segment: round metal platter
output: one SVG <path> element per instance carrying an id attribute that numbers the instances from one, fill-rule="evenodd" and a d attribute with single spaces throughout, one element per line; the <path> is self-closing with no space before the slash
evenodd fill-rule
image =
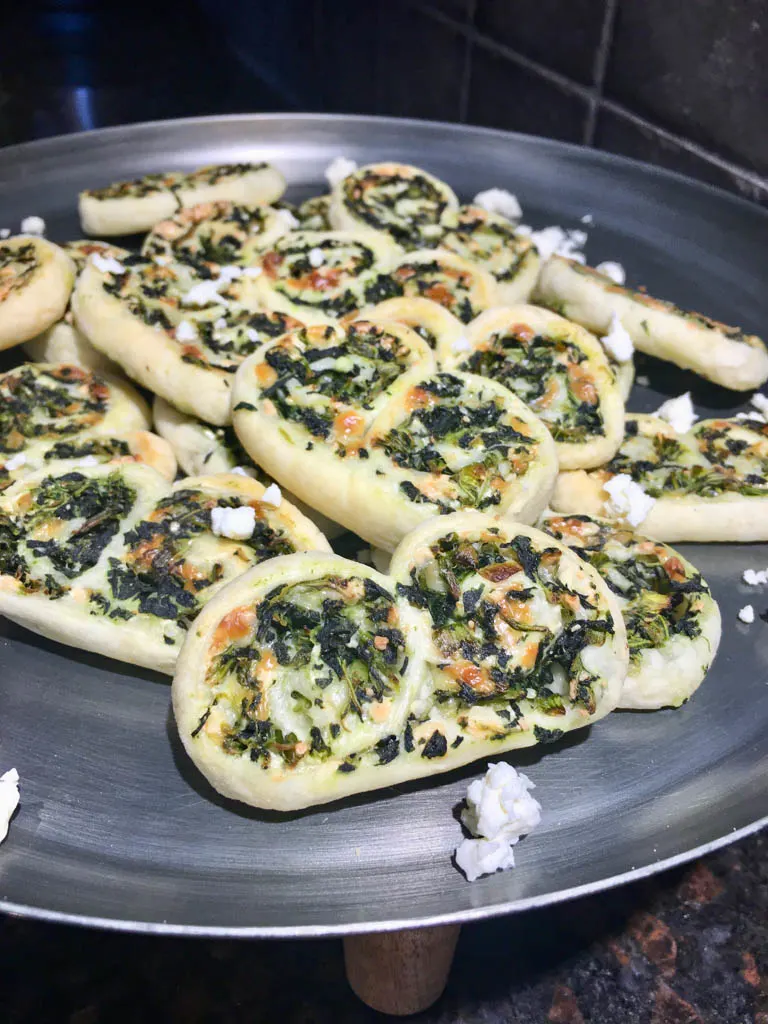
<path id="1" fill-rule="evenodd" d="M 461 832 L 456 813 L 470 779 L 485 770 L 484 762 L 449 775 L 290 815 L 256 812 L 218 797 L 185 757 L 171 717 L 168 679 L 44 640 L 6 622 L 0 623 L 0 771 L 15 765 L 21 774 L 22 803 L 0 852 L 0 908 L 32 916 L 134 930 L 229 935 L 320 935 L 469 920 L 541 905 L 649 874 L 743 836 L 768 821 L 768 625 L 759 619 L 749 628 L 736 620 L 739 607 L 752 601 L 760 614 L 768 605 L 768 595 L 740 582 L 744 568 L 768 566 L 768 545 L 680 545 L 710 583 L 723 612 L 723 645 L 708 679 L 685 708 L 652 713 L 619 713 L 544 750 L 536 748 L 509 757 L 535 780 L 544 822 L 516 850 L 518 868 L 468 884 L 451 862 Z M 255 159 L 271 161 L 285 172 L 291 200 L 324 191 L 323 168 L 338 154 L 363 162 L 391 158 L 423 166 L 448 181 L 463 199 L 494 185 L 518 194 L 527 224 L 581 227 L 580 218 L 590 213 L 588 261 L 620 260 L 631 283 L 643 283 L 651 293 L 759 333 L 768 327 L 768 214 L 746 202 L 672 174 L 591 150 L 479 128 L 358 117 L 259 115 L 137 125 L 42 141 L 0 151 L 0 225 L 14 229 L 30 213 L 43 216 L 54 241 L 79 237 L 77 191 L 153 171 Z M 734 411 L 738 397 L 664 364 L 646 361 L 638 372 L 651 375 L 651 388 L 634 388 L 629 408 L 652 411 L 663 397 L 692 388 L 699 413 Z"/>

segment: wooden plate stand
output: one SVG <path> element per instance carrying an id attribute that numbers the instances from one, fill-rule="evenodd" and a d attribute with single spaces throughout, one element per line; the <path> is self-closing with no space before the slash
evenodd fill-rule
<path id="1" fill-rule="evenodd" d="M 440 997 L 446 985 L 460 930 L 459 924 L 446 926 L 350 936 L 344 939 L 344 950 L 347 979 L 353 991 L 365 1003 L 377 1011 L 399 1016 L 408 1016 L 428 1008 Z"/>

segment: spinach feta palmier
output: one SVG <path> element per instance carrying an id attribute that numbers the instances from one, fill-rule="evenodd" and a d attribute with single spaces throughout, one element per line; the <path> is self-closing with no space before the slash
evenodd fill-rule
<path id="1" fill-rule="evenodd" d="M 540 528 L 571 547 L 597 570 L 619 602 L 626 627 L 630 658 L 628 674 L 624 682 L 618 707 L 647 710 L 680 705 L 687 701 L 703 680 L 717 653 L 721 632 L 720 612 L 708 586 L 694 566 L 670 546 L 637 534 L 630 528 L 614 521 L 582 515 L 564 516 L 550 514 L 542 517 Z"/>
<path id="2" fill-rule="evenodd" d="M 181 208 L 224 200 L 248 206 L 266 205 L 280 198 L 285 189 L 285 181 L 281 173 L 266 163 L 242 163 L 206 166 L 190 173 L 170 172 L 148 174 L 134 180 L 117 182 L 103 188 L 83 191 L 79 197 L 79 213 L 82 228 L 86 233 L 101 236 L 125 235 L 149 230 L 157 223 L 172 216 Z"/>
<path id="3" fill-rule="evenodd" d="M 255 264 L 261 253 L 288 230 L 285 215 L 269 206 L 245 206 L 226 201 L 199 204 L 178 210 L 174 215 L 154 225 L 143 242 L 142 254 L 154 260 L 175 260 L 188 263 L 194 267 L 242 265 L 247 266 Z"/>
<path id="4" fill-rule="evenodd" d="M 476 206 L 462 206 L 459 211 L 457 224 L 446 231 L 439 240 L 439 246 L 456 253 L 469 261 L 480 265 L 491 273 L 496 282 L 496 301 L 501 304 L 511 304 L 528 301 L 536 284 L 540 267 L 540 258 L 535 245 L 529 238 L 516 235 L 514 224 L 506 218 Z"/>
<path id="5" fill-rule="evenodd" d="M 629 664 L 626 634 L 618 602 L 598 573 L 565 545 L 536 529 L 474 512 L 463 512 L 433 519 L 408 535 L 394 553 L 390 568 L 396 594 L 419 610 L 421 623 L 429 632 L 429 644 L 421 649 L 430 672 L 431 692 L 427 698 L 412 705 L 409 727 L 413 752 L 439 770 L 516 748 L 554 741 L 567 731 L 594 723 L 616 707 Z"/>
<path id="6" fill-rule="evenodd" d="M 298 550 L 328 550 L 327 541 L 310 522 L 283 500 L 278 507 L 265 501 L 265 489 L 256 481 L 233 474 L 183 479 L 171 491 L 163 477 L 144 465 L 129 464 L 80 468 L 60 467 L 32 475 L 7 490 L 0 499 L 0 613 L 44 636 L 170 674 L 187 628 L 205 602 L 230 580 L 261 560 Z"/>
<path id="7" fill-rule="evenodd" d="M 260 295 L 265 306 L 296 318 L 310 325 L 332 323 L 379 299 L 379 276 L 391 267 L 396 251 L 391 242 L 341 231 L 318 232 L 301 230 L 281 237 L 262 257 L 261 266 L 263 272 L 259 280 Z"/>
<path id="8" fill-rule="evenodd" d="M 488 271 L 456 254 L 443 250 L 411 252 L 398 261 L 390 273 L 382 276 L 378 286 L 378 297 L 371 300 L 378 301 L 401 296 L 407 298 L 426 298 L 444 307 L 463 323 L 467 323 L 481 312 L 498 303 L 495 280 Z"/>
<path id="9" fill-rule="evenodd" d="M 231 473 L 245 475 L 257 480 L 266 487 L 275 482 L 250 457 L 241 444 L 232 427 L 213 427 L 178 411 L 163 399 L 156 396 L 153 405 L 153 417 L 155 428 L 159 434 L 171 447 L 182 471 L 189 475 Z M 326 537 L 332 539 L 344 531 L 339 525 L 285 491 L 284 498 L 311 520 Z"/>
<path id="10" fill-rule="evenodd" d="M 643 532 L 664 541 L 724 541 L 747 542 L 768 540 L 768 424 L 757 420 L 711 419 L 699 421 L 688 433 L 677 434 L 667 422 L 653 415 L 635 414 L 627 416 L 624 440 L 618 453 L 606 466 L 598 470 L 566 472 L 559 476 L 551 505 L 557 512 L 617 516 L 623 512 L 635 526 L 642 522 Z M 648 506 L 647 514 L 629 518 L 638 499 Z M 639 485 L 640 494 L 630 492 Z"/>
<path id="11" fill-rule="evenodd" d="M 445 229 L 455 224 L 459 205 L 456 195 L 446 183 L 418 168 L 403 164 L 387 162 L 363 166 L 335 184 L 331 192 L 329 218 L 335 228 L 378 235 L 388 238 L 407 251 L 428 248 L 437 244 Z"/>
<path id="12" fill-rule="evenodd" d="M 300 204 L 295 213 L 300 227 L 305 230 L 320 231 L 329 231 L 334 228 L 329 218 L 331 195 L 320 195 L 306 200 Z"/>
<path id="13" fill-rule="evenodd" d="M 209 602 L 190 630 L 177 665 L 173 686 L 173 706 L 180 737 L 190 757 L 216 790 L 226 796 L 254 806 L 289 811 L 387 785 L 430 771 L 433 762 L 410 757 L 406 771 L 400 758 L 413 704 L 424 697 L 427 679 L 421 650 L 428 638 L 414 608 L 395 595 L 392 581 L 369 567 L 329 554 L 297 554 L 270 560 L 240 577 Z"/>
<path id="14" fill-rule="evenodd" d="M 24 344 L 24 351 L 34 362 L 59 363 L 73 363 L 96 371 L 108 371 L 118 369 L 111 361 L 91 345 L 75 324 L 69 303 L 63 316 L 46 330 Z M 77 240 L 60 245 L 74 264 L 76 278 L 81 274 L 89 257 L 95 254 L 104 259 L 110 259 L 118 262 L 130 255 L 128 250 L 98 240 Z"/>
<path id="15" fill-rule="evenodd" d="M 182 410 L 218 426 L 230 422 L 231 386 L 238 364 L 265 341 L 299 325 L 297 321 L 281 313 L 266 311 L 260 306 L 255 291 L 255 280 L 245 272 L 234 280 L 223 274 L 216 278 L 202 276 L 181 262 L 161 265 L 142 256 L 128 257 L 118 269 L 101 270 L 90 262 L 78 281 L 72 304 L 77 325 L 94 346 L 121 366 L 129 376 Z"/>
<path id="16" fill-rule="evenodd" d="M 146 429 L 150 424 L 149 408 L 139 394 L 128 384 L 111 377 L 68 364 L 23 364 L 0 375 L 0 452 L 5 457 L 21 452 L 30 444 L 66 440 L 85 432 L 114 433 Z"/>
<path id="17" fill-rule="evenodd" d="M 406 325 L 422 337 L 432 350 L 441 349 L 449 350 L 464 334 L 464 325 L 444 306 L 427 298 L 415 297 L 403 297 L 385 300 L 361 311 L 360 316 L 377 321 L 395 321 Z"/>
<path id="18" fill-rule="evenodd" d="M 615 454 L 623 437 L 624 405 L 614 377 L 599 342 L 584 329 L 548 311 L 529 304 L 486 311 L 475 319 L 466 330 L 466 341 L 457 353 L 455 343 L 438 347 L 437 359 L 445 369 L 457 368 L 499 381 L 526 403 L 545 423 L 556 443 L 559 466 L 564 469 L 588 468 L 601 465 Z"/>
<path id="19" fill-rule="evenodd" d="M 610 278 L 589 267 L 555 255 L 543 266 L 537 288 L 539 298 L 572 320 L 599 334 L 607 334 L 614 314 L 618 317 L 638 350 L 688 369 L 713 382 L 735 390 L 749 390 L 758 387 L 768 379 L 768 351 L 760 338 L 720 323 L 698 313 L 685 311 L 668 302 L 653 298 L 644 292 L 619 285 Z"/>
<path id="20" fill-rule="evenodd" d="M 548 503 L 558 470 L 554 441 L 541 420 L 508 389 L 494 381 L 470 374 L 438 372 L 414 381 L 401 382 L 391 401 L 372 425 L 364 440 L 370 456 L 365 465 L 372 478 L 365 486 L 368 504 L 358 510 L 355 522 L 347 525 L 375 546 L 391 551 L 406 533 L 427 518 L 467 508 L 488 511 L 503 518 L 532 522 Z"/>
<path id="21" fill-rule="evenodd" d="M 75 272 L 72 261 L 60 247 L 40 237 L 21 235 L 0 241 L 0 350 L 28 341 L 47 329 L 62 317 L 67 307 L 74 282 Z"/>
<path id="22" fill-rule="evenodd" d="M 177 462 L 171 445 L 161 437 L 148 431 L 136 430 L 121 434 L 101 433 L 97 431 L 84 431 L 55 440 L 31 441 L 12 454 L 0 451 L 0 491 L 4 491 L 15 482 L 41 469 L 58 470 L 67 462 L 73 470 L 102 463 L 116 463 L 141 462 L 151 467 L 171 482 L 176 476 Z"/>

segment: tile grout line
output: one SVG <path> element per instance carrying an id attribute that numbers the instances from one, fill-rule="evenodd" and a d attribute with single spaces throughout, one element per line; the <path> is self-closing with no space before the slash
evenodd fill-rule
<path id="1" fill-rule="evenodd" d="M 768 192 L 768 179 L 747 168 L 732 162 L 688 139 L 651 122 L 620 104 L 608 99 L 601 98 L 600 103 L 601 108 L 628 121 L 638 127 L 680 148 L 702 160 L 740 179 L 754 188 Z"/>
<path id="2" fill-rule="evenodd" d="M 473 52 L 473 44 L 469 35 L 464 33 L 465 48 L 459 102 L 459 119 L 463 124 L 467 120 L 471 79 Z M 467 11 L 467 27 L 473 27 L 475 18 L 478 0 L 469 0 Z"/>
<path id="3" fill-rule="evenodd" d="M 601 30 L 601 35 L 595 57 L 593 72 L 593 82 L 595 93 L 590 101 L 586 119 L 583 143 L 588 146 L 594 146 L 599 106 L 604 90 L 604 84 L 608 62 L 613 42 L 615 22 L 618 5 L 618 0 L 606 0 L 605 13 Z"/>
<path id="4" fill-rule="evenodd" d="M 497 42 L 479 32 L 473 25 L 465 24 L 436 9 L 424 0 L 404 0 L 410 5 L 437 22 L 454 31 L 465 36 L 475 45 L 501 56 L 546 80 L 564 92 L 579 96 L 589 102 L 594 101 L 598 109 L 604 109 L 631 122 L 645 130 L 699 158 L 738 178 L 755 189 L 762 191 L 768 190 L 768 177 L 764 178 L 755 172 L 725 159 L 689 140 L 647 120 L 626 107 L 602 96 L 602 81 L 599 86 L 586 87 L 503 44 Z M 618 0 L 608 0 L 614 8 L 618 8 Z"/>

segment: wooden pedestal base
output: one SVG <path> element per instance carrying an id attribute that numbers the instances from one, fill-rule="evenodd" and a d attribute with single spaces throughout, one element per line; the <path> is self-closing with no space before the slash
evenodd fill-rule
<path id="1" fill-rule="evenodd" d="M 393 1015 L 406 1016 L 420 1012 L 434 1003 L 442 993 L 446 984 L 460 930 L 458 925 L 351 936 L 343 939 L 347 978 L 352 989 L 361 1000 L 375 1010 Z"/>

